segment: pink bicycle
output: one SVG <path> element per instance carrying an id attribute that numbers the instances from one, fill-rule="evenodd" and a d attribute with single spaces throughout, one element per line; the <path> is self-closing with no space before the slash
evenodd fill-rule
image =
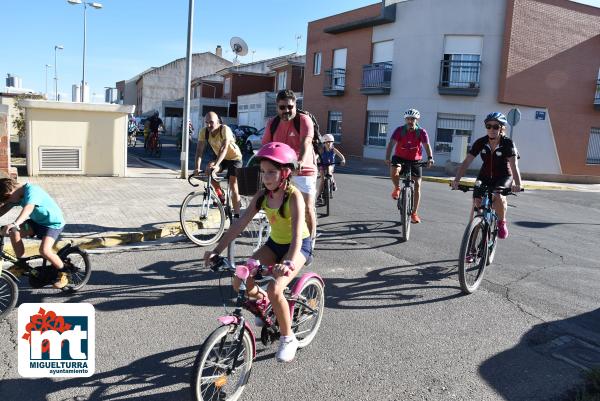
<path id="1" fill-rule="evenodd" d="M 274 279 L 270 276 L 271 268 L 257 263 L 253 264 L 233 266 L 227 257 L 217 257 L 210 268 L 217 273 L 227 273 L 236 275 L 242 282 L 237 296 L 235 309 L 229 314 L 218 318 L 220 326 L 210 334 L 201 347 L 195 360 L 191 382 L 191 388 L 194 399 L 198 401 L 221 400 L 233 401 L 239 399 L 249 379 L 253 360 L 256 355 L 256 336 L 241 312 L 246 309 L 263 321 L 260 339 L 264 345 L 277 341 L 280 335 L 278 324 L 270 305 L 264 311 L 252 306 L 246 294 L 246 280 L 252 276 L 258 286 Z M 305 347 L 312 342 L 320 326 L 324 309 L 324 283 L 321 277 L 315 273 L 307 272 L 291 282 L 289 287 L 284 290 L 284 295 L 289 304 L 292 321 L 292 329 L 299 342 L 299 348 Z"/>

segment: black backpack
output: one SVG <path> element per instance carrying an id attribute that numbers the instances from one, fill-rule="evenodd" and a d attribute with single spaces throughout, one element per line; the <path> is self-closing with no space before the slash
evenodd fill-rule
<path id="1" fill-rule="evenodd" d="M 312 121 L 314 126 L 313 147 L 315 153 L 319 153 L 323 146 L 323 142 L 318 123 L 314 115 L 311 113 L 305 110 L 298 109 L 295 116 L 293 120 L 295 130 L 300 134 L 300 114 L 308 115 Z M 272 121 L 270 126 L 271 140 L 281 120 L 279 116 L 276 116 Z"/>

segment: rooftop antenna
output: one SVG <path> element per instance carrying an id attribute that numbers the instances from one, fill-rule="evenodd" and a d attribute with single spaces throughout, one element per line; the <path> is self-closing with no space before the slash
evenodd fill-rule
<path id="1" fill-rule="evenodd" d="M 280 46 L 278 49 L 279 53 L 278 52 L 279 57 L 281 54 L 281 50 L 284 49 L 284 46 Z"/>
<path id="2" fill-rule="evenodd" d="M 296 54 L 298 54 L 299 44 L 299 42 L 302 37 L 300 34 L 296 34 L 295 38 L 297 43 L 296 44 Z"/>
<path id="3" fill-rule="evenodd" d="M 238 37 L 232 37 L 230 40 L 230 45 L 232 50 L 235 54 L 236 55 L 234 61 L 233 59 L 233 64 L 235 65 L 239 64 L 238 57 L 239 56 L 243 56 L 247 55 L 248 51 L 248 46 L 244 40 L 242 38 Z"/>
<path id="4" fill-rule="evenodd" d="M 254 60 L 254 55 L 256 52 L 256 50 L 253 50 L 251 51 L 252 55 L 252 63 Z"/>

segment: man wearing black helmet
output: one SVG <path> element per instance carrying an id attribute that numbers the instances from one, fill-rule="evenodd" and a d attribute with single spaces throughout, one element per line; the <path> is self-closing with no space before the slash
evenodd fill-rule
<path id="1" fill-rule="evenodd" d="M 518 165 L 519 156 L 516 147 L 511 139 L 506 137 L 507 120 L 505 115 L 499 112 L 492 112 L 484 119 L 487 135 L 476 140 L 458 170 L 455 178 L 451 185 L 453 189 L 457 189 L 460 180 L 475 157 L 480 154 L 483 162 L 477 178 L 484 185 L 490 187 L 502 187 L 511 188 L 513 193 L 521 190 L 521 177 Z M 498 216 L 498 237 L 502 239 L 509 237 L 506 219 L 506 199 L 504 195 L 496 194 L 493 201 L 493 207 Z M 473 198 L 473 204 L 478 207 L 481 203 L 481 199 L 484 194 L 479 191 L 474 191 Z M 474 208 L 471 208 L 471 220 L 473 217 Z"/>

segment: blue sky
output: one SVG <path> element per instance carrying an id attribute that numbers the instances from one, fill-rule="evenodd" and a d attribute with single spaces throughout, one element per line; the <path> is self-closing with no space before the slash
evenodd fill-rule
<path id="1" fill-rule="evenodd" d="M 188 0 L 97 0 L 104 5 L 100 10 L 87 8 L 86 80 L 90 83 L 90 93 L 96 93 L 95 100 L 104 101 L 104 86 L 114 86 L 116 81 L 130 78 L 149 67 L 162 65 L 185 55 L 186 49 Z M 0 35 L 3 39 L 0 61 L 0 88 L 4 88 L 6 73 L 21 77 L 23 87 L 45 92 L 45 64 L 54 65 L 54 45 L 64 45 L 64 50 L 58 52 L 59 92 L 63 93 L 63 99 L 71 99 L 71 85 L 80 82 L 82 77 L 83 21 L 83 6 L 69 5 L 66 0 L 2 0 L 2 22 L 0 26 Z M 247 42 L 255 60 L 277 56 L 280 52 L 286 54 L 296 51 L 296 34 L 301 36 L 298 52 L 303 55 L 305 50 L 307 22 L 374 3 L 378 0 L 297 0 L 290 2 L 271 0 L 235 1 L 217 1 L 195 0 L 193 52 L 212 51 L 220 44 L 224 50 L 223 56 L 229 59 L 233 56 L 229 50 L 229 41 L 232 36 L 242 37 Z M 53 93 L 54 67 L 48 70 L 48 92 Z M 243 62 L 250 62 L 253 56 L 250 52 L 246 57 L 239 58 Z"/>
<path id="2" fill-rule="evenodd" d="M 104 101 L 104 86 L 114 86 L 116 81 L 129 78 L 150 67 L 162 65 L 177 58 L 185 57 L 188 0 L 100 0 L 104 7 L 99 10 L 87 8 L 87 38 L 86 77 L 92 93 L 97 93 L 93 100 Z M 378 2 L 377 0 L 296 0 L 210 1 L 196 0 L 193 45 L 193 52 L 213 51 L 219 43 L 223 48 L 225 58 L 232 59 L 228 40 L 233 36 L 239 36 L 246 40 L 250 49 L 256 52 L 240 59 L 245 62 L 267 58 L 296 51 L 296 36 L 301 34 L 298 50 L 303 55 L 305 51 L 307 22 Z M 0 35 L 3 39 L 0 61 L 0 88 L 4 88 L 4 79 L 8 73 L 22 77 L 23 87 L 41 91 L 45 91 L 45 64 L 54 65 L 54 45 L 64 45 L 64 50 L 58 52 L 59 91 L 65 99 L 70 99 L 71 85 L 82 80 L 83 7 L 70 5 L 66 0 L 3 0 Z M 54 69 L 48 70 L 48 90 L 52 94 Z M 583 0 L 579 2 L 600 6 L 600 0 Z"/>

